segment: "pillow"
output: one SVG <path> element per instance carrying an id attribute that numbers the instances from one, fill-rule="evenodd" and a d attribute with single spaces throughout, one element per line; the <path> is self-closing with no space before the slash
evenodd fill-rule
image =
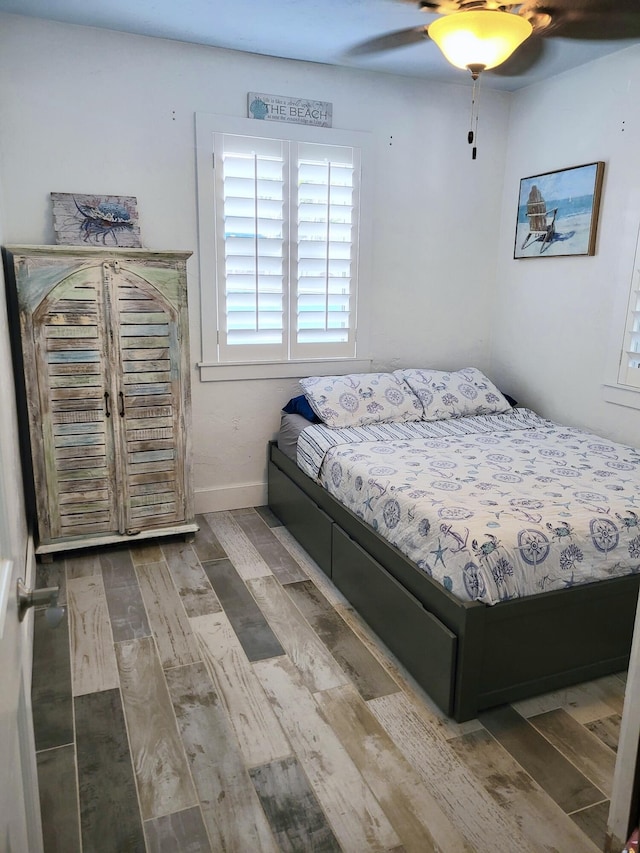
<path id="1" fill-rule="evenodd" d="M 422 406 L 407 384 L 390 373 L 370 373 L 338 376 L 310 377 L 299 381 L 313 410 L 328 427 L 338 428 L 384 422 L 418 421 L 422 416 Z"/>
<path id="2" fill-rule="evenodd" d="M 297 461 L 297 444 L 299 436 L 302 430 L 309 426 L 309 421 L 301 415 L 294 413 L 283 413 L 281 417 L 281 424 L 277 436 L 277 446 L 284 454 L 294 461 Z"/>
<path id="3" fill-rule="evenodd" d="M 404 380 L 414 392 L 423 405 L 423 420 L 429 421 L 467 416 L 502 413 L 511 411 L 512 407 L 495 385 L 478 368 L 465 368 L 454 372 L 448 372 L 425 369 L 407 369 L 394 371 L 394 375 Z"/>
<path id="4" fill-rule="evenodd" d="M 282 411 L 288 414 L 295 414 L 300 415 L 308 421 L 315 423 L 321 422 L 320 419 L 313 410 L 305 395 L 299 395 L 289 400 L 289 402 L 283 407 Z"/>

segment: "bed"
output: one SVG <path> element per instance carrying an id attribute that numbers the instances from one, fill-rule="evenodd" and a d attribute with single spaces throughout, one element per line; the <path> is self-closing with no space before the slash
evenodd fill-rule
<path id="1" fill-rule="evenodd" d="M 640 576 L 640 452 L 584 431 L 553 423 L 524 408 L 515 408 L 478 369 L 449 372 L 418 369 L 301 380 L 304 393 L 284 407 L 281 434 L 269 445 L 268 486 L 270 508 L 443 711 L 458 722 L 474 718 L 484 709 L 626 669 L 628 663 Z"/>

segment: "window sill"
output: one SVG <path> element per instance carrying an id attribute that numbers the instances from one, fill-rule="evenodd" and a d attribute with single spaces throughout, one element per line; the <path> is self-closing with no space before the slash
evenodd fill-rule
<path id="1" fill-rule="evenodd" d="M 362 373 L 371 371 L 371 358 L 355 358 L 312 361 L 272 362 L 241 364 L 215 364 L 202 362 L 197 365 L 200 372 L 200 378 L 201 382 L 216 381 L 251 380 L 286 378 L 301 378 L 309 376 L 342 375 L 348 373 Z"/>
<path id="2" fill-rule="evenodd" d="M 630 386 L 626 386 L 605 384 L 603 387 L 603 396 L 605 401 L 630 408 L 640 409 L 640 388 L 635 388 Z"/>

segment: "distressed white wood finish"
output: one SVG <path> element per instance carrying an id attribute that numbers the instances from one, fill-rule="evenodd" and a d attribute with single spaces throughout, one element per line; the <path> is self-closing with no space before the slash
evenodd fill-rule
<path id="1" fill-rule="evenodd" d="M 191 631 L 190 626 L 179 596 L 170 576 L 166 563 L 164 561 L 157 563 L 146 563 L 135 567 L 138 581 L 150 624 L 157 644 L 159 655 L 163 668 L 191 663 L 200 659 L 200 651 Z"/>
<path id="2" fill-rule="evenodd" d="M 214 851 L 234 853 L 277 853 L 278 849 L 265 814 L 244 763 L 226 713 L 213 688 L 213 684 L 203 663 L 169 669 L 165 675 L 200 801 L 203 817 Z"/>
<path id="3" fill-rule="evenodd" d="M 415 709 L 425 720 L 428 726 L 432 726 L 439 732 L 439 736 L 446 740 L 483 727 L 477 718 L 459 724 L 444 714 L 394 655 L 355 611 L 345 610 L 337 606 L 336 608 L 355 633 L 378 659 L 383 663 L 394 679 L 402 688 Z"/>
<path id="4" fill-rule="evenodd" d="M 204 513 L 205 519 L 221 544 L 239 575 L 245 580 L 273 575 L 271 570 L 244 533 L 230 513 L 226 512 Z"/>
<path id="5" fill-rule="evenodd" d="M 134 546 L 130 548 L 131 559 L 134 566 L 141 566 L 148 563 L 156 563 L 161 562 L 164 558 L 163 553 L 160 547 L 157 543 L 153 542 Z"/>
<path id="6" fill-rule="evenodd" d="M 85 577 L 74 578 L 67 580 L 67 596 L 70 632 L 70 652 L 73 696 L 77 696 L 118 687 L 118 675 L 103 579 L 99 574 Z"/>
<path id="7" fill-rule="evenodd" d="M 400 840 L 365 781 L 333 730 L 321 713 L 313 697 L 302 683 L 292 663 L 285 656 L 253 663 L 254 667 L 294 748 L 300 762 L 339 842 L 346 853 L 385 851 L 400 844 Z M 339 779 L 341 783 L 335 784 L 334 779 Z"/>
<path id="8" fill-rule="evenodd" d="M 89 552 L 66 557 L 65 562 L 66 577 L 70 579 L 92 576 L 101 576 L 101 569 L 100 558 L 98 554 Z"/>
<path id="9" fill-rule="evenodd" d="M 239 743 L 245 763 L 250 768 L 291 755 L 291 747 L 287 740 L 268 700 L 226 616 L 223 611 L 190 619 L 191 626 L 199 641 L 203 660 L 217 688 Z"/>
<path id="10" fill-rule="evenodd" d="M 192 546 L 183 542 L 164 542 L 162 550 L 173 580 L 186 612 L 189 617 L 195 617 L 217 612 L 222 609 L 220 603 Z"/>
<path id="11" fill-rule="evenodd" d="M 460 759 L 473 773 L 484 786 L 500 807 L 514 817 L 523 833 L 529 840 L 524 850 L 543 850 L 552 853 L 567 853 L 574 850 L 583 853 L 596 853 L 596 848 L 565 813 L 488 733 L 484 730 L 471 733 L 451 741 L 450 745 Z"/>
<path id="12" fill-rule="evenodd" d="M 391 738 L 414 768 L 449 819 L 471 843 L 478 853 L 511 853 L 515 850 L 538 850 L 523 835 L 516 820 L 511 818 L 496 804 L 485 790 L 477 785 L 468 767 L 461 762 L 449 743 L 438 736 L 437 729 L 423 718 L 403 693 L 397 693 L 368 701 L 368 706 Z"/>
<path id="13" fill-rule="evenodd" d="M 167 687 L 152 638 L 144 638 L 116 644 L 120 684 L 142 814 L 143 820 L 164 815 L 197 804 L 198 800 L 193 784 L 184 748 L 180 737 Z"/>
<path id="14" fill-rule="evenodd" d="M 130 535 L 195 530 L 190 472 L 190 386 L 186 289 L 186 261 L 190 253 L 57 246 L 41 247 L 10 247 L 19 305 L 25 380 L 39 531 L 38 554 L 125 539 Z"/>
<path id="15" fill-rule="evenodd" d="M 548 740 L 585 776 L 609 799 L 611 795 L 615 763 L 615 755 L 610 748 L 603 744 L 598 737 L 590 732 L 562 709 L 529 718 L 529 722 Z"/>
<path id="16" fill-rule="evenodd" d="M 460 724 L 445 716 L 375 633 L 370 628 L 315 562 L 308 555 L 284 526 L 272 528 L 274 534 L 293 556 L 356 635 L 382 664 L 409 695 L 414 694 L 419 705 L 429 717 L 431 723 L 437 726 L 442 737 L 451 738 L 481 728 L 481 724 L 477 719 Z"/>
<path id="17" fill-rule="evenodd" d="M 381 805 L 400 838 L 406 853 L 447 853 L 451 851 L 473 853 L 474 849 L 455 828 L 413 768 L 401 753 L 351 684 L 316 694 L 315 698 L 325 717 L 334 730 Z"/>
<path id="18" fill-rule="evenodd" d="M 277 526 L 272 529 L 273 534 L 295 559 L 331 604 L 336 607 L 342 606 L 353 610 L 348 601 L 320 568 L 316 562 L 310 557 L 284 526 Z"/>
<path id="19" fill-rule="evenodd" d="M 576 720 L 583 725 L 590 722 L 609 716 L 613 713 L 621 714 L 624 701 L 625 686 L 615 674 L 603 678 L 548 693 L 541 696 L 513 703 L 513 707 L 524 717 L 529 717 L 562 707 Z"/>
<path id="20" fill-rule="evenodd" d="M 312 693 L 345 684 L 349 681 L 337 662 L 329 652 L 274 577 L 248 580 L 247 585 L 287 654 L 296 667 L 303 681 Z"/>
<path id="21" fill-rule="evenodd" d="M 34 701 L 37 742 L 45 749 L 81 743 L 78 771 L 82 827 L 88 838 L 106 838 L 139 815 L 141 805 L 158 816 L 146 819 L 169 833 L 169 850 L 188 850 L 202 838 L 202 825 L 182 825 L 183 809 L 192 809 L 179 783 L 184 769 L 172 731 L 176 722 L 213 851 L 336 850 L 317 820 L 318 804 L 332 824 L 341 826 L 341 850 L 365 853 L 374 850 L 427 853 L 430 834 L 420 837 L 424 823 L 442 853 L 462 850 L 533 853 L 588 853 L 604 834 L 606 804 L 601 802 L 567 816 L 551 799 L 558 786 L 555 771 L 535 773 L 519 764 L 520 744 L 540 744 L 541 736 L 518 714 L 508 715 L 514 730 L 500 744 L 478 720 L 475 733 L 450 741 L 454 732 L 432 710 L 414 684 L 355 614 L 337 604 L 341 616 L 393 676 L 406 700 L 362 700 L 355 672 L 345 672 L 350 684 L 310 693 L 300 672 L 305 636 L 329 639 L 326 624 L 289 617 L 295 611 L 283 608 L 282 596 L 304 604 L 289 585 L 282 590 L 274 577 L 243 582 L 236 573 L 212 619 L 195 613 L 183 629 L 203 660 L 162 670 L 141 600 L 139 578 L 156 569 L 157 545 L 105 552 L 97 562 L 85 554 L 56 561 L 50 580 L 63 565 L 71 582 L 104 578 L 116 647 L 130 655 L 116 688 L 77 696 L 72 715 L 70 664 L 65 628 L 38 634 L 34 658 L 41 657 Z M 599 696 L 605 717 L 584 724 L 585 736 L 577 732 L 575 718 L 565 719 L 558 739 L 545 741 L 553 767 L 573 767 L 561 756 L 569 740 L 576 764 L 589 776 L 605 753 L 580 748 L 597 732 L 613 755 L 619 734 L 619 719 L 604 698 L 624 688 L 623 678 L 597 681 L 585 708 Z M 170 566 L 176 593 L 144 597 L 150 611 L 183 605 L 209 585 L 190 549 L 164 539 L 161 549 Z M 271 660 L 250 664 L 237 645 L 255 632 L 257 651 L 273 619 L 280 636 Z M 41 794 L 63 814 L 45 812 L 50 838 L 56 837 L 56 823 L 79 809 L 76 792 L 64 805 L 50 792 L 57 780 L 40 778 Z M 374 817 L 365 810 L 372 798 L 395 831 L 367 834 Z M 199 544 L 201 554 L 213 561 L 207 569 L 231 565 L 222 552 Z M 126 809 L 121 796 L 123 777 L 133 781 L 132 766 L 143 796 L 127 794 Z M 259 764 L 252 763 L 279 751 L 280 737 L 289 745 L 289 755 Z M 251 586 L 259 597 L 266 620 L 257 620 Z M 114 714 L 122 694 L 126 708 L 126 724 Z M 134 655 L 131 644 L 144 635 L 144 653 Z M 309 574 L 319 587 L 323 578 L 308 560 Z M 96 760 L 111 771 L 95 777 Z M 569 702 L 590 692 L 582 690 L 565 696 Z M 247 743 L 253 731 L 262 751 Z M 187 834 L 173 838 L 172 831 L 181 825 Z M 262 682 L 261 667 L 276 675 Z M 82 741 L 89 728 L 99 737 Z M 610 773 L 610 756 L 599 771 Z M 294 664 L 283 645 L 299 658 Z M 64 853 L 80 853 L 70 843 Z M 173 701 L 167 708 L 166 687 Z"/>

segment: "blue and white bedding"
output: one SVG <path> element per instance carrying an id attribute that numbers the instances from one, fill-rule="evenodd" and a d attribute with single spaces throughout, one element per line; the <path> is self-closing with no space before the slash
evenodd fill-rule
<path id="1" fill-rule="evenodd" d="M 556 424 L 524 408 L 507 413 L 448 419 L 443 421 L 392 423 L 337 429 L 319 424 L 305 427 L 298 440 L 298 464 L 304 471 L 458 598 L 493 603 L 640 571 L 640 452 L 581 430 Z"/>

